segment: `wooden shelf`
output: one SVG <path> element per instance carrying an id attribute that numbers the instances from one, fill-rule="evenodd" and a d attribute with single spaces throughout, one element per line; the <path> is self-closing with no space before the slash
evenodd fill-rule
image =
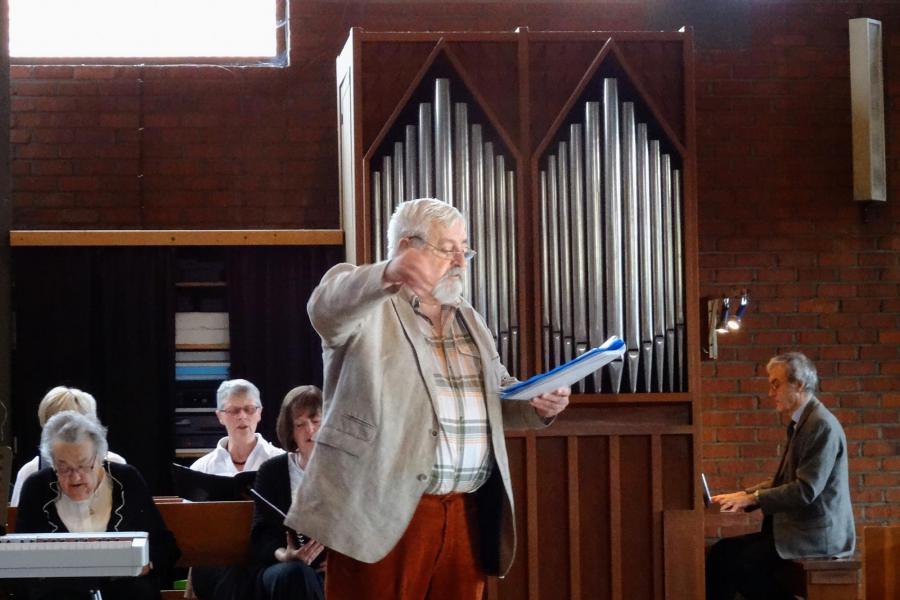
<path id="1" fill-rule="evenodd" d="M 307 230 L 14 230 L 10 231 L 10 245 L 16 247 L 63 246 L 267 246 L 338 246 L 343 244 L 343 230 L 311 229 Z"/>

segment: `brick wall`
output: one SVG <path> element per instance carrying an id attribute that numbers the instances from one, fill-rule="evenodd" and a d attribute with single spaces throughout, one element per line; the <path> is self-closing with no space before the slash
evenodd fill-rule
<path id="1" fill-rule="evenodd" d="M 817 364 L 821 381 L 820 397 L 843 422 L 849 443 L 852 495 L 859 524 L 900 521 L 900 419 L 900 169 L 897 140 L 900 133 L 900 39 L 897 35 L 900 13 L 886 4 L 870 4 L 857 12 L 857 3 L 754 3 L 752 9 L 752 43 L 748 49 L 701 51 L 697 53 L 701 295 L 719 295 L 745 286 L 751 290 L 753 303 L 743 332 L 719 337 L 720 359 L 703 364 L 704 404 L 704 468 L 715 491 L 729 491 L 769 478 L 777 467 L 785 432 L 767 397 L 766 361 L 775 353 L 790 349 L 805 351 Z M 889 202 L 866 215 L 852 200 L 851 148 L 847 20 L 859 15 L 883 20 L 884 33 Z M 755 517 L 713 520 L 708 535 L 729 534 L 758 526 Z"/>
<path id="2" fill-rule="evenodd" d="M 860 524 L 900 521 L 900 459 L 896 442 L 900 434 L 900 181 L 897 140 L 900 136 L 900 65 L 898 61 L 900 15 L 890 2 L 752 2 L 748 48 L 697 51 L 701 295 L 713 295 L 748 287 L 754 300 L 743 333 L 720 338 L 720 360 L 704 363 L 704 467 L 715 490 L 727 490 L 771 476 L 784 432 L 766 398 L 765 362 L 775 352 L 798 347 L 817 361 L 823 383 L 821 397 L 842 418 L 850 441 L 853 493 Z M 648 10 L 643 2 L 379 2 L 303 1 L 292 6 L 292 66 L 286 69 L 89 67 L 14 67 L 12 74 L 12 128 L 14 228 L 83 228 L 338 227 L 334 63 L 351 25 L 377 30 L 509 30 L 522 24 L 537 29 L 644 29 Z M 847 18 L 868 16 L 884 20 L 890 201 L 865 217 L 851 199 Z M 754 525 L 746 520 L 726 533 Z"/>
<path id="3" fill-rule="evenodd" d="M 560 4 L 479 2 L 441 3 L 302 1 L 291 5 L 291 67 L 282 69 L 151 67 L 14 67 L 12 71 L 12 132 L 14 228 L 337 228 L 339 224 L 334 61 L 353 25 L 373 30 L 510 30 L 522 25 L 538 29 L 584 29 L 591 23 L 611 29 L 642 29 L 643 11 L 639 4 L 578 4 L 577 11 L 560 10 Z"/>

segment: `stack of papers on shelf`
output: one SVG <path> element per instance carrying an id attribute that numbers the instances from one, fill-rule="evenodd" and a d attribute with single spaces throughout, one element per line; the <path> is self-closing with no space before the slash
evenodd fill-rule
<path id="1" fill-rule="evenodd" d="M 210 345 L 229 344 L 229 321 L 227 312 L 177 312 L 175 323 L 176 345 Z"/>
<path id="2" fill-rule="evenodd" d="M 188 363 L 176 363 L 175 372 L 177 382 L 191 380 L 195 381 L 204 380 L 212 380 L 221 381 L 229 378 L 230 363 L 224 362 L 211 362 L 207 363 L 193 362 Z"/>
<path id="3" fill-rule="evenodd" d="M 227 350 L 198 350 L 190 351 L 180 350 L 175 352 L 175 359 L 177 363 L 202 363 L 219 362 L 228 363 L 230 360 L 230 352 Z"/>
<path id="4" fill-rule="evenodd" d="M 576 358 L 545 373 L 533 376 L 526 381 L 515 384 L 506 388 L 501 391 L 501 399 L 529 400 L 544 393 L 551 392 L 561 387 L 570 386 L 585 378 L 613 360 L 621 358 L 625 351 L 625 343 L 616 336 L 612 336 L 601 345 L 588 351 Z"/>

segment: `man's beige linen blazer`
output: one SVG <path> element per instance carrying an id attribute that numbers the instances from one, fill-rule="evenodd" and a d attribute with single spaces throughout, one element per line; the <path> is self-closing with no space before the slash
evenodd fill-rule
<path id="1" fill-rule="evenodd" d="M 423 366 L 430 364 L 430 350 L 419 331 L 412 305 L 395 291 L 384 288 L 382 278 L 387 262 L 361 266 L 339 264 L 328 271 L 312 294 L 307 307 L 312 324 L 322 338 L 324 370 L 324 418 L 310 462 L 285 524 L 323 543 L 327 547 L 363 562 L 377 562 L 395 546 L 407 527 L 431 476 L 438 439 L 432 376 Z M 458 307 L 481 356 L 494 466 L 492 477 L 476 493 L 482 566 L 487 574 L 504 575 L 512 564 L 515 546 L 514 507 L 504 434 L 504 429 L 542 428 L 547 424 L 526 401 L 500 401 L 499 389 L 515 381 L 500 362 L 493 339 L 481 316 L 464 299 Z"/>

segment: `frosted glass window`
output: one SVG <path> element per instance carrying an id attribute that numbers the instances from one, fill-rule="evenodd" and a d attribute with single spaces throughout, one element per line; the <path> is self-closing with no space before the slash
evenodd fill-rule
<path id="1" fill-rule="evenodd" d="M 9 0 L 10 26 L 10 57 L 59 58 L 128 58 L 231 57 L 258 58 L 275 57 L 279 51 L 278 36 L 283 34 L 278 12 L 284 15 L 284 0 Z"/>

